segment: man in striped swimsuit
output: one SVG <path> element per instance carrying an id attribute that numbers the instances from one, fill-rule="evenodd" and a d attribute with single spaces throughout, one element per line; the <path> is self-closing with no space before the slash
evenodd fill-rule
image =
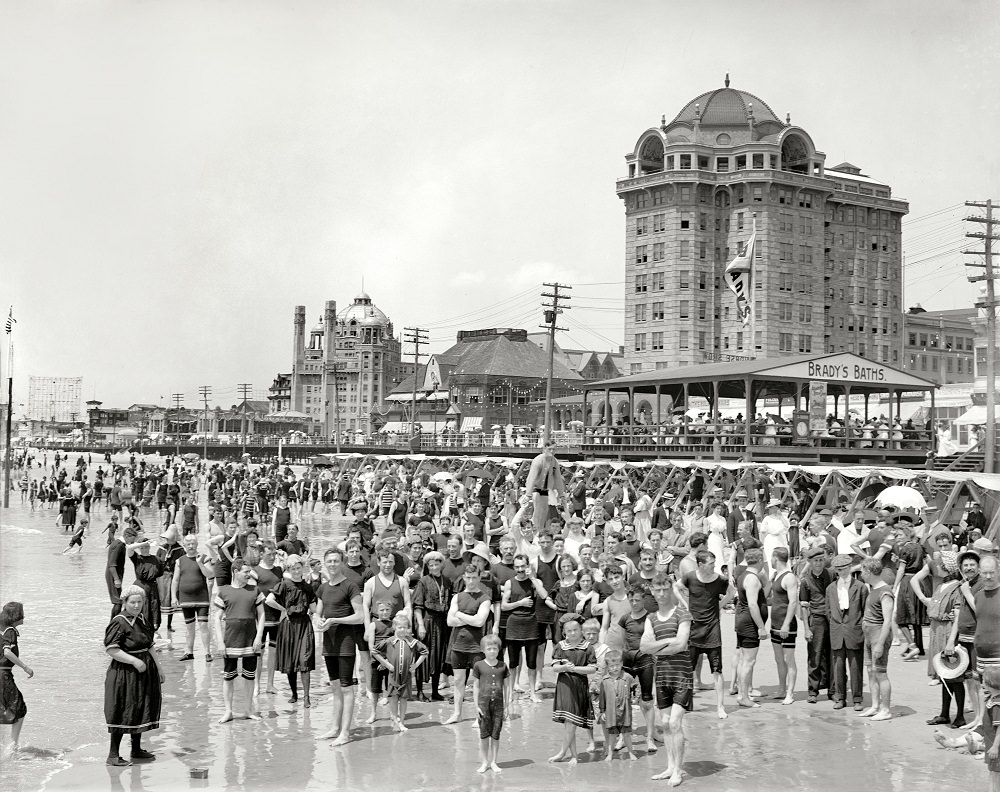
<path id="1" fill-rule="evenodd" d="M 658 610 L 647 617 L 640 643 L 640 651 L 655 656 L 655 694 L 661 722 L 666 732 L 664 739 L 667 757 L 667 767 L 663 772 L 653 776 L 653 780 L 667 780 L 670 786 L 677 786 L 681 783 L 685 744 L 683 725 L 683 715 L 693 707 L 693 672 L 688 645 L 691 623 L 691 615 L 686 605 L 675 594 L 670 578 L 663 573 L 657 573 L 651 581 L 650 589 L 657 602 Z"/>

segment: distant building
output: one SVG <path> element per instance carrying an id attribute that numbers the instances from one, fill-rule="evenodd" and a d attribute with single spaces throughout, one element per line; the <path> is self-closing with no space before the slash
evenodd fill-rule
<path id="1" fill-rule="evenodd" d="M 801 353 L 848 352 L 898 367 L 902 354 L 902 311 L 901 218 L 909 211 L 907 202 L 893 197 L 890 186 L 847 161 L 829 168 L 808 131 L 778 117 L 760 97 L 729 87 L 728 75 L 724 87 L 703 93 L 685 104 L 674 118 L 642 132 L 626 160 L 627 174 L 615 187 L 625 206 L 625 359 L 628 374 L 707 362 Z M 725 268 L 748 243 L 756 220 L 756 241 L 751 302 L 753 321 L 745 326 L 735 312 L 735 300 L 724 279 Z"/>
<path id="2" fill-rule="evenodd" d="M 932 311 L 928 311 L 918 305 L 909 309 L 904 316 L 905 342 L 903 368 L 919 376 L 944 384 L 975 381 L 975 360 L 976 330 L 974 325 L 977 315 L 977 308 Z"/>
<path id="3" fill-rule="evenodd" d="M 615 378 L 624 374 L 624 347 L 619 346 L 617 351 L 609 352 L 569 349 L 563 348 L 556 341 L 555 350 L 555 358 L 569 369 L 574 371 L 586 380 L 598 380 Z M 529 340 L 536 344 L 544 351 L 548 351 L 549 337 L 548 333 L 528 333 Z"/>
<path id="4" fill-rule="evenodd" d="M 395 336 L 392 322 L 374 303 L 367 293 L 361 292 L 350 305 L 338 313 L 336 301 L 327 301 L 321 319 L 306 333 L 306 307 L 296 305 L 293 320 L 293 356 L 291 373 L 277 375 L 268 392 L 269 412 L 306 416 L 316 422 L 319 433 L 330 436 L 336 429 L 342 432 L 370 432 L 380 424 L 385 410 L 384 399 L 412 367 L 401 363 L 399 340 Z"/>
<path id="5" fill-rule="evenodd" d="M 490 431 L 493 425 L 538 425 L 538 410 L 530 404 L 545 397 L 549 355 L 522 329 L 496 328 L 458 332 L 456 343 L 443 353 L 431 355 L 427 364 L 420 367 L 416 377 L 417 417 L 424 429 L 439 428 L 450 422 L 458 431 Z M 392 406 L 388 414 L 387 431 L 407 431 L 413 394 L 414 378 L 409 376 L 387 397 Z M 574 396 L 582 392 L 583 377 L 556 356 L 553 367 L 553 398 Z"/>

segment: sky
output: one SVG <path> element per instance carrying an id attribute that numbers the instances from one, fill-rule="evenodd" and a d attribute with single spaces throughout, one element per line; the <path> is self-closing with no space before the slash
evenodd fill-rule
<path id="1" fill-rule="evenodd" d="M 996 102 L 1000 24 L 992 2 L 721 2 L 711 3 L 466 0 L 462 2 L 217 1 L 7 0 L 0 4 L 0 308 L 14 307 L 14 415 L 28 402 L 28 376 L 83 376 L 85 396 L 112 406 L 169 401 L 172 392 L 196 406 L 199 385 L 211 385 L 213 406 L 238 402 L 237 383 L 251 383 L 261 399 L 276 374 L 291 370 L 293 306 L 306 305 L 308 325 L 317 321 L 328 298 L 347 306 L 363 287 L 396 326 L 428 328 L 433 352 L 450 347 L 459 329 L 538 326 L 543 281 L 573 285 L 561 346 L 616 350 L 623 337 L 624 208 L 614 189 L 639 135 L 704 91 L 722 87 L 724 76 L 809 132 L 830 166 L 849 159 L 911 204 L 903 232 L 906 304 L 933 309 L 969 307 L 978 290 L 964 278 L 967 242 L 966 200 L 1000 199 L 1000 102 Z"/>

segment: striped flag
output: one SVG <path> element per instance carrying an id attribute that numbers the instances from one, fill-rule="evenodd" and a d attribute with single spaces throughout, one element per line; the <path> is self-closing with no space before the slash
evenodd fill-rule
<path id="1" fill-rule="evenodd" d="M 751 316 L 752 304 L 750 299 L 752 284 L 753 266 L 756 244 L 756 232 L 755 227 L 742 252 L 738 254 L 726 267 L 725 278 L 727 284 L 736 297 L 736 314 L 745 326 L 749 324 Z"/>
<path id="2" fill-rule="evenodd" d="M 17 320 L 13 318 L 12 313 L 12 307 L 11 305 L 8 316 L 5 323 L 5 330 L 8 335 L 12 333 L 13 327 Z"/>

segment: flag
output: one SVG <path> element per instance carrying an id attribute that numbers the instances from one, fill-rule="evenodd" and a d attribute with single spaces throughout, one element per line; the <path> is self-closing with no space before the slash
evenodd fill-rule
<path id="1" fill-rule="evenodd" d="M 13 327 L 17 320 L 13 318 L 12 313 L 12 307 L 11 305 L 8 316 L 5 323 L 5 330 L 8 335 L 12 333 Z"/>
<path id="2" fill-rule="evenodd" d="M 727 284 L 736 297 L 736 310 L 737 316 L 742 322 L 745 327 L 750 321 L 752 306 L 750 299 L 752 285 L 753 265 L 756 243 L 756 232 L 755 227 L 742 252 L 738 254 L 726 267 L 725 278 Z"/>

